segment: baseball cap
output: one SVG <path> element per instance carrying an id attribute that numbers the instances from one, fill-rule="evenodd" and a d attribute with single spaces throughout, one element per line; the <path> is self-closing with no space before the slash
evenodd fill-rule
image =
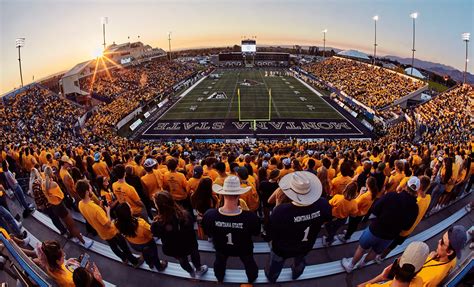
<path id="1" fill-rule="evenodd" d="M 423 242 L 419 241 L 414 241 L 409 244 L 403 253 L 399 260 L 398 264 L 400 268 L 405 269 L 407 264 L 413 266 L 414 269 L 413 272 L 418 272 L 423 266 L 428 256 L 429 252 L 429 248 L 427 244 Z"/>
<path id="2" fill-rule="evenodd" d="M 284 158 L 282 162 L 283 164 L 283 165 L 287 166 L 291 165 L 291 159 L 289 158 L 285 158 L 285 160 Z"/>
<path id="3" fill-rule="evenodd" d="M 460 225 L 455 225 L 450 229 L 448 230 L 448 234 L 449 244 L 456 253 L 457 258 L 460 259 L 462 251 L 467 240 L 466 230 L 464 226 Z"/>
<path id="4" fill-rule="evenodd" d="M 417 192 L 420 187 L 420 182 L 419 178 L 415 176 L 411 176 L 408 181 L 407 184 L 408 187 Z"/>
<path id="5" fill-rule="evenodd" d="M 101 156 L 99 152 L 96 152 L 94 155 L 94 161 L 98 162 L 99 160 L 100 162 L 100 158 Z"/>
<path id="6" fill-rule="evenodd" d="M 203 172 L 203 167 L 199 165 L 198 165 L 194 167 L 193 172 L 193 177 L 196 178 L 200 178 L 202 176 Z"/>
<path id="7" fill-rule="evenodd" d="M 59 152 L 55 152 L 54 154 L 54 158 L 58 160 L 61 158 L 61 153 Z"/>
<path id="8" fill-rule="evenodd" d="M 145 168 L 149 168 L 154 166 L 158 163 L 157 162 L 156 160 L 152 158 L 149 158 L 145 160 L 144 165 Z"/>
<path id="9" fill-rule="evenodd" d="M 268 168 L 269 164 L 269 162 L 267 161 L 263 161 L 262 164 L 263 169 L 264 168 Z"/>

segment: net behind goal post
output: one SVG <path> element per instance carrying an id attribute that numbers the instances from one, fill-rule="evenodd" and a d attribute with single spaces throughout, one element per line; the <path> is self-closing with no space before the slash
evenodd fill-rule
<path id="1" fill-rule="evenodd" d="M 253 118 L 245 118 L 242 116 L 241 109 L 241 98 L 240 89 L 237 89 L 238 101 L 238 111 L 239 121 L 244 122 L 250 122 L 251 128 L 251 129 L 256 130 L 257 126 L 256 126 L 258 121 L 270 121 L 271 119 L 271 104 L 272 98 L 271 89 L 268 89 L 268 113 L 265 117 Z"/>

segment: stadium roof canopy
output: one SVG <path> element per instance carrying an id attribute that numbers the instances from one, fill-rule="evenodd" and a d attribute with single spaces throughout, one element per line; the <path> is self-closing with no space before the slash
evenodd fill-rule
<path id="1" fill-rule="evenodd" d="M 369 59 L 368 55 L 362 52 L 355 50 L 345 50 L 340 52 L 339 51 L 338 55 L 344 56 L 361 59 L 368 60 L 370 60 Z"/>
<path id="2" fill-rule="evenodd" d="M 424 76 L 423 76 L 421 72 L 415 68 L 410 67 L 405 69 L 405 74 L 410 75 L 411 75 L 418 78 L 423 79 L 426 77 Z M 411 70 L 413 69 L 413 74 Z"/>

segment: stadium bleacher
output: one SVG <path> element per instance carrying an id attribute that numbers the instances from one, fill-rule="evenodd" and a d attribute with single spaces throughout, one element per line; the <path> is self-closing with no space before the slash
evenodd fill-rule
<path id="1" fill-rule="evenodd" d="M 147 207 L 137 214 L 152 223 L 153 219 L 144 212 L 151 207 L 150 195 L 168 188 L 178 205 L 196 215 L 197 248 L 207 265 L 211 265 L 216 253 L 215 245 L 202 233 L 200 217 L 190 196 L 195 192 L 207 192 L 208 209 L 218 208 L 216 196 L 200 185 L 202 178 L 211 178 L 213 182 L 222 185 L 227 174 L 238 176 L 241 184 L 253 188 L 255 196 L 241 195 L 240 208 L 257 206 L 257 210 L 252 212 L 264 220 L 262 201 L 270 196 L 263 195 L 262 182 L 268 183 L 273 170 L 292 175 L 297 170 L 317 174 L 318 180 L 326 184 L 331 192 L 321 196 L 333 206 L 336 196 L 346 196 L 345 189 L 351 182 L 363 181 L 358 190 L 364 187 L 369 177 L 379 180 L 380 198 L 373 200 L 375 205 L 396 190 L 401 193 L 414 188 L 409 182 L 412 178 L 428 177 L 429 185 L 419 196 L 426 190 L 431 201 L 421 215 L 423 219 L 404 243 L 393 249 L 381 264 L 385 267 L 413 241 L 426 241 L 434 251 L 441 235 L 453 225 L 462 223 L 468 230 L 472 223 L 472 184 L 474 180 L 474 150 L 472 113 L 474 89 L 467 85 L 460 85 L 419 105 L 406 118 L 400 108 L 392 108 L 389 112 L 400 117 L 385 127 L 385 134 L 371 141 L 345 139 L 314 141 L 281 140 L 274 142 L 262 141 L 233 143 L 173 142 L 155 142 L 135 141 L 117 136 L 115 125 L 132 111 L 199 71 L 199 67 L 175 61 L 166 62 L 158 61 L 123 69 L 111 70 L 111 77 L 105 73 L 82 80 L 81 86 L 86 87 L 107 101 L 98 105 L 94 114 L 81 129 L 77 126 L 78 119 L 86 112 L 84 108 L 36 84 L 6 100 L 0 107 L 2 126 L 1 150 L 0 203 L 13 216 L 22 211 L 11 192 L 20 185 L 30 203 L 35 201 L 28 179 L 33 167 L 43 173 L 47 166 L 53 168 L 53 178 L 63 193 L 66 212 L 72 214 L 75 226 L 94 243 L 88 251 L 79 243 L 67 245 L 76 252 L 93 252 L 100 270 L 102 263 L 122 261 L 98 235 L 77 210 L 78 201 L 75 186 L 79 179 L 86 178 L 91 184 L 98 208 L 106 210 L 104 203 L 113 192 L 120 202 Z M 334 58 L 304 67 L 311 74 L 334 85 L 359 101 L 374 109 L 382 108 L 422 87 L 423 83 L 362 63 Z M 338 284 L 346 279 L 341 259 L 352 255 L 366 229 L 373 221 L 368 211 L 367 218 L 346 243 L 336 239 L 330 247 L 324 244 L 322 235 L 327 235 L 327 221 L 307 257 L 308 265 L 302 275 L 295 279 L 287 263 L 277 282 L 297 282 L 295 286 L 316 284 L 317 280 L 332 280 Z M 125 273 L 133 280 L 148 282 L 141 270 L 165 275 L 167 282 L 211 282 L 218 281 L 211 266 L 203 276 L 195 277 L 181 268 L 176 258 L 164 256 L 169 262 L 166 269 L 159 271 L 144 264 L 137 270 L 122 263 L 116 273 Z M 29 232 L 30 249 L 49 238 L 63 238 L 50 216 L 38 210 L 23 220 L 23 228 Z M 0 234 L 0 239 L 17 267 L 24 271 L 25 276 L 40 286 L 54 286 L 54 282 L 13 243 Z M 263 238 L 253 236 L 253 252 L 259 268 L 256 283 L 268 283 L 264 268 L 272 251 L 272 245 L 265 241 L 273 237 L 266 234 L 267 226 L 262 224 Z M 132 199 L 111 187 L 119 180 L 116 167 L 121 164 L 129 168 L 125 179 L 138 198 Z M 224 283 L 245 283 L 247 276 L 239 262 L 231 259 Z M 447 286 L 458 283 L 463 273 L 472 263 L 466 246 L 458 263 L 463 266 L 448 276 Z M 382 266 L 371 262 L 359 272 L 361 278 L 351 278 L 350 284 L 356 284 L 377 274 Z M 105 286 L 121 285 L 121 275 L 103 272 Z M 275 187 L 271 192 L 275 194 L 277 204 L 291 204 L 289 199 Z M 152 172 L 157 190 L 148 190 L 146 172 Z M 173 164 L 177 165 L 181 187 L 177 188 Z M 166 240 L 155 238 L 161 254 Z M 42 182 L 39 187 L 47 197 L 51 195 Z M 103 176 L 110 181 L 109 187 L 101 186 Z M 160 213 L 153 207 L 154 221 L 158 220 Z M 195 170 L 198 165 L 203 167 L 202 176 Z M 11 231 L 3 218 L 1 227 Z M 345 214 L 342 218 L 348 221 L 354 214 Z M 284 177 L 278 174 L 275 179 L 280 180 Z"/>

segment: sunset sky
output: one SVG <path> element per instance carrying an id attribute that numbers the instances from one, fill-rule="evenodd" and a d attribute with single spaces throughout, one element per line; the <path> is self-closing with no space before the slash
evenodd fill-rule
<path id="1" fill-rule="evenodd" d="M 257 44 L 306 45 L 322 45 L 322 30 L 328 28 L 326 45 L 343 49 L 355 49 L 372 53 L 374 32 L 373 15 L 379 15 L 380 19 L 377 24 L 378 55 L 411 56 L 412 34 L 412 19 L 408 16 L 415 11 L 420 12 L 416 24 L 416 58 L 442 63 L 463 70 L 465 47 L 461 39 L 462 32 L 470 32 L 474 37 L 474 0 L 321 0 L 303 1 L 235 0 L 205 1 L 193 0 L 161 1 L 141 0 L 137 1 L 125 0 L 118 1 L 104 0 L 87 1 L 71 0 L 54 1 L 38 0 L 0 0 L 0 94 L 20 85 L 17 50 L 14 43 L 17 37 L 26 37 L 26 44 L 22 51 L 22 65 L 25 84 L 53 73 L 69 69 L 77 63 L 91 59 L 102 43 L 101 16 L 109 16 L 106 43 L 120 43 L 137 40 L 139 34 L 141 42 L 168 50 L 167 32 L 172 30 L 172 49 L 179 49 L 193 47 L 224 46 L 238 44 L 242 36 L 257 35 Z M 472 59 L 474 50 L 471 43 L 469 52 Z M 469 72 L 473 71 L 471 61 Z"/>

